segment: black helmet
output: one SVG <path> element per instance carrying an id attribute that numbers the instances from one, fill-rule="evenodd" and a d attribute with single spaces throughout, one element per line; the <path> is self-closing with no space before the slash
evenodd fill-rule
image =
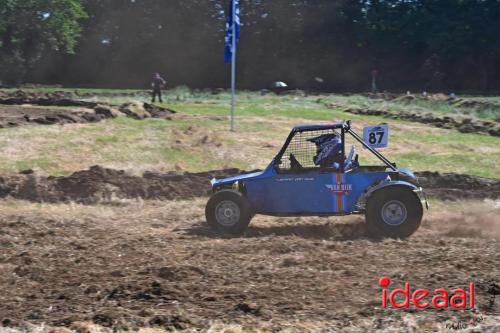
<path id="1" fill-rule="evenodd" d="M 342 148 L 342 144 L 340 135 L 336 133 L 332 133 L 328 134 L 325 134 L 315 137 L 308 139 L 307 140 L 316 144 L 317 152 L 316 156 L 313 157 L 314 164 L 323 167 L 328 167 L 332 165 L 338 158 Z"/>

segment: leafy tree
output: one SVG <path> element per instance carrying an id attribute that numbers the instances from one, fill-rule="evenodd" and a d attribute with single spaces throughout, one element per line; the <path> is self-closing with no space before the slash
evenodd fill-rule
<path id="1" fill-rule="evenodd" d="M 22 82 L 27 72 L 35 66 L 37 62 L 45 52 L 50 51 L 73 53 L 81 30 L 79 22 L 87 17 L 80 0 L 0 0 L 0 81 L 9 84 L 18 84 Z"/>
<path id="2" fill-rule="evenodd" d="M 382 90 L 417 91 L 497 91 L 500 86 L 500 44 L 499 33 L 500 0 L 241 0 L 243 26 L 238 56 L 238 88 L 252 89 L 267 88 L 272 81 L 283 80 L 292 87 L 332 91 L 369 91 L 371 80 L 370 71 L 377 68 L 379 86 Z M 71 86 L 147 87 L 151 73 L 158 71 L 165 75 L 169 86 L 185 84 L 195 88 L 229 86 L 229 67 L 223 63 L 223 45 L 225 22 L 229 0 L 80 0 L 0 0 L 0 80 L 19 81 L 27 69 L 30 82 L 60 83 Z M 82 23 L 81 39 L 74 48 L 80 30 L 79 23 L 85 16 L 80 1 L 90 17 Z"/>

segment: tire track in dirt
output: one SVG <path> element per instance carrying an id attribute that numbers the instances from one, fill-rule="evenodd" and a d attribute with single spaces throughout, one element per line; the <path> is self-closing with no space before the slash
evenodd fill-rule
<path id="1" fill-rule="evenodd" d="M 380 290 L 376 282 L 381 275 L 389 275 L 397 287 L 409 280 L 415 286 L 430 288 L 465 286 L 472 278 L 476 282 L 477 304 L 481 309 L 489 303 L 488 287 L 498 281 L 498 241 L 473 233 L 465 237 L 445 236 L 440 216 L 431 217 L 419 232 L 407 240 L 371 240 L 361 235 L 353 235 L 340 241 L 330 233 L 323 232 L 324 228 L 335 229 L 337 224 L 321 227 L 319 218 L 286 219 L 257 218 L 247 237 L 231 238 L 208 236 L 198 231 L 203 212 L 182 203 L 173 203 L 155 213 L 146 214 L 137 202 L 129 207 L 111 207 L 115 214 L 109 215 L 60 216 L 52 212 L 41 215 L 26 210 L 13 215 L 0 213 L 0 327 L 20 327 L 25 323 L 67 327 L 78 332 L 80 325 L 98 325 L 111 331 L 136 330 L 143 327 L 153 327 L 168 331 L 205 328 L 213 320 L 250 326 L 268 323 L 270 331 L 286 330 L 295 320 L 300 323 L 313 319 L 326 325 L 333 331 L 344 331 L 351 327 L 364 327 L 366 332 L 378 330 L 386 332 L 398 325 L 403 325 L 394 332 L 415 331 L 425 325 L 467 319 L 480 314 L 467 311 L 442 310 L 402 311 L 380 308 Z M 404 322 L 404 317 L 411 313 L 419 319 L 418 325 Z M 475 221 L 465 221 L 464 227 L 475 227 Z M 176 231 L 179 227 L 191 229 L 190 233 Z"/>

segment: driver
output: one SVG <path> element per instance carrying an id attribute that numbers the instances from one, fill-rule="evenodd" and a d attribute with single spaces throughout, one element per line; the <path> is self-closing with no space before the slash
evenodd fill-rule
<path id="1" fill-rule="evenodd" d="M 338 169 L 343 161 L 342 151 L 342 144 L 340 135 L 336 133 L 330 133 L 307 139 L 307 140 L 316 144 L 316 156 L 313 157 L 314 164 L 323 168 L 333 167 Z"/>

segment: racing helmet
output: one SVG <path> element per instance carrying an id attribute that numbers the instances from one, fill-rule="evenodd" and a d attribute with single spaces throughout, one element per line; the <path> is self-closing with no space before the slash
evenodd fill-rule
<path id="1" fill-rule="evenodd" d="M 330 133 L 324 134 L 306 140 L 315 143 L 316 147 L 316 154 L 313 159 L 314 164 L 321 167 L 329 167 L 336 166 L 333 164 L 342 162 L 341 149 L 342 151 L 342 144 L 340 135 L 336 133 Z"/>

